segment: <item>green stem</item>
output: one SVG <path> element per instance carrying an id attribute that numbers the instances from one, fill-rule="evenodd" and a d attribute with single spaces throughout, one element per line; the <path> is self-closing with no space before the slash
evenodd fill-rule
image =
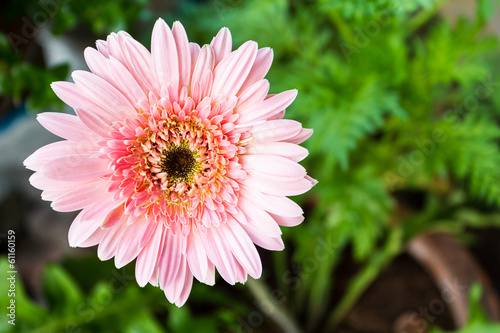
<path id="1" fill-rule="evenodd" d="M 354 35 L 350 27 L 338 13 L 337 11 L 331 10 L 327 13 L 329 20 L 336 26 L 336 27 L 342 37 L 345 41 L 349 43 L 353 43 L 354 41 Z"/>
<path id="2" fill-rule="evenodd" d="M 376 278 L 379 274 L 394 257 L 399 254 L 402 247 L 401 243 L 402 235 L 402 230 L 398 227 L 394 227 L 391 231 L 383 248 L 374 253 L 362 269 L 355 277 L 349 286 L 346 293 L 330 315 L 326 326 L 324 332 L 333 332 L 345 315 L 354 305 L 364 292 Z"/>
<path id="3" fill-rule="evenodd" d="M 249 289 L 252 294 L 258 301 L 262 306 L 261 310 L 265 312 L 264 314 L 270 317 L 275 323 L 279 325 L 284 332 L 289 333 L 298 333 L 302 332 L 291 316 L 284 311 L 276 302 L 274 298 L 271 297 L 270 292 L 266 286 L 260 280 L 256 280 L 249 278 L 246 283 Z"/>

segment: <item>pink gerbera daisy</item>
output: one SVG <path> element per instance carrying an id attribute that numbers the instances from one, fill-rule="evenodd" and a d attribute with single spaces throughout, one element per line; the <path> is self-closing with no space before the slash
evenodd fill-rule
<path id="1" fill-rule="evenodd" d="M 54 82 L 52 87 L 56 94 L 76 111 L 76 115 L 53 113 L 41 113 L 37 119 L 48 130 L 65 139 L 42 147 L 25 160 L 25 166 L 37 172 L 29 179 L 32 185 L 42 190 L 42 199 L 52 201 L 53 209 L 63 212 L 81 210 L 71 225 L 69 239 L 70 246 L 87 247 L 97 245 L 100 260 L 114 258 L 116 267 L 122 267 L 136 258 L 136 278 L 140 287 L 150 283 L 163 289 L 169 301 L 181 306 L 190 294 L 193 277 L 211 286 L 215 280 L 215 268 L 228 283 L 245 282 L 248 275 L 259 279 L 262 269 L 261 260 L 254 244 L 269 250 L 280 250 L 284 247 L 279 226 L 295 226 L 303 220 L 302 208 L 285 196 L 303 194 L 316 183 L 297 162 L 308 156 L 307 150 L 298 145 L 312 135 L 312 130 L 302 128 L 300 122 L 280 119 L 297 94 L 296 89 L 268 96 L 269 82 L 264 78 L 271 65 L 273 54 L 270 48 L 259 49 L 256 42 L 250 40 L 233 52 L 230 31 L 224 27 L 208 46 L 189 42 L 183 26 L 176 21 L 171 28 L 160 18 L 153 28 L 151 52 L 125 32 L 113 33 L 105 40 L 97 40 L 97 49 L 87 48 L 84 56 L 91 71 L 75 71 L 72 75 L 74 82 Z"/>

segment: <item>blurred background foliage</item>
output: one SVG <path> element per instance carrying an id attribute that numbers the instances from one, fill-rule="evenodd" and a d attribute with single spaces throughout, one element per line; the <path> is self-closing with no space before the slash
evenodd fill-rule
<path id="1" fill-rule="evenodd" d="M 185 26 L 191 41 L 207 44 L 222 26 L 230 27 L 235 47 L 250 39 L 274 49 L 274 64 L 268 75 L 272 93 L 297 87 L 299 95 L 284 117 L 298 120 L 316 132 L 305 144 L 311 155 L 302 163 L 319 183 L 311 192 L 296 199 L 306 208 L 306 221 L 299 227 L 282 230 L 287 246 L 285 251 L 271 254 L 262 252 L 265 267 L 263 281 L 277 293 L 269 299 L 259 298 L 242 286 L 228 288 L 220 280 L 214 288 L 196 283 L 187 305 L 179 309 L 169 304 L 157 288 L 138 288 L 133 278 L 133 267 L 116 270 L 111 262 L 101 263 L 91 251 L 88 256 L 68 258 L 45 267 L 43 278 L 43 300 L 34 301 L 18 281 L 16 326 L 6 324 L 5 318 L 0 321 L 0 332 L 273 332 L 281 328 L 275 315 L 266 312 L 262 302 L 273 304 L 305 332 L 334 331 L 370 285 L 416 236 L 435 231 L 443 231 L 454 235 L 466 245 L 475 242 L 468 229 L 500 229 L 500 124 L 500 55 L 497 37 L 486 31 L 498 5 L 495 0 L 478 0 L 473 14 L 452 22 L 441 15 L 442 8 L 454 1 L 432 0 L 380 0 L 362 1 L 340 0 L 251 0 L 186 1 L 164 4 L 145 0 L 87 1 L 28 0 L 23 2 L 9 1 L 2 5 L 3 32 L 0 36 L 0 92 L 3 103 L 13 109 L 23 104 L 30 113 L 46 109 L 63 110 L 63 105 L 49 88 L 50 82 L 65 79 L 68 74 L 68 65 L 47 66 L 43 58 L 30 56 L 32 46 L 11 33 L 21 29 L 45 8 L 48 19 L 44 24 L 55 36 L 70 35 L 83 31 L 91 39 L 104 38 L 111 31 L 126 30 L 148 46 L 153 22 L 161 15 L 168 23 L 179 19 Z M 499 332 L 498 324 L 489 324 L 478 302 L 480 290 L 472 288 L 470 324 L 459 332 Z M 338 280 L 346 255 L 355 267 L 344 284 Z M 4 278 L 0 302 L 7 305 L 6 282 Z M 2 259 L 0 271 L 7 271 Z"/>

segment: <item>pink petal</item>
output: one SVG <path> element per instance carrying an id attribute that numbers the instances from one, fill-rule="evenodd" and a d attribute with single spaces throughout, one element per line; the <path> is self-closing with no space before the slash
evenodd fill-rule
<path id="1" fill-rule="evenodd" d="M 288 107 L 295 99 L 297 95 L 298 91 L 295 89 L 280 93 L 269 98 L 260 103 L 254 105 L 245 109 L 241 114 L 240 112 L 240 118 L 237 119 L 238 124 L 245 124 L 254 122 L 260 120 L 264 120 L 269 118 Z"/>
<path id="2" fill-rule="evenodd" d="M 100 219 L 101 224 L 108 213 L 117 207 L 123 204 L 123 200 L 121 201 L 114 201 L 112 195 L 107 195 L 97 202 L 90 206 L 84 209 L 84 214 L 82 217 L 83 220 L 87 220 Z"/>
<path id="3" fill-rule="evenodd" d="M 58 181 L 45 177 L 41 172 L 35 172 L 29 179 L 31 185 L 38 189 L 44 190 L 59 191 L 64 191 L 68 192 L 90 183 L 96 184 L 102 181 L 99 179 L 80 181 L 70 181 L 72 182 L 64 181 Z"/>
<path id="4" fill-rule="evenodd" d="M 71 181 L 76 181 L 87 180 L 103 176 L 108 174 L 112 171 L 109 168 L 109 161 L 107 160 L 87 155 L 69 155 L 61 157 L 45 164 L 40 171 L 44 175 L 49 178 L 56 180 Z"/>
<path id="5" fill-rule="evenodd" d="M 268 177 L 263 177 L 254 173 L 255 174 L 249 174 L 243 182 L 243 184 L 249 187 L 267 194 L 279 196 L 290 196 L 299 195 L 304 193 L 311 189 L 313 185 L 310 181 L 304 178 L 297 180 L 290 181 L 286 181 L 286 178 L 275 178 L 275 180 L 272 180 Z"/>
<path id="6" fill-rule="evenodd" d="M 313 134 L 313 130 L 311 129 L 307 129 L 303 128 L 299 133 L 292 137 L 285 140 L 284 141 L 296 144 L 299 144 L 305 141 Z"/>
<path id="7" fill-rule="evenodd" d="M 95 74 L 107 81 L 112 82 L 113 80 L 109 72 L 107 61 L 108 57 L 105 56 L 101 53 L 95 49 L 91 47 L 87 47 L 84 51 L 84 57 L 87 64 L 90 70 Z"/>
<path id="8" fill-rule="evenodd" d="M 212 91 L 212 95 L 216 96 L 220 94 L 224 97 L 229 97 L 234 96 L 241 87 L 241 86 L 248 75 L 253 64 L 257 53 L 257 43 L 252 41 L 248 41 L 241 46 L 240 48 L 221 60 L 214 70 L 214 78 Z"/>
<path id="9" fill-rule="evenodd" d="M 145 216 L 141 217 L 142 228 L 137 235 L 140 240 L 139 243 L 139 247 L 142 248 L 148 243 L 154 233 L 156 229 L 156 223 L 158 222 L 147 220 Z"/>
<path id="10" fill-rule="evenodd" d="M 187 241 L 186 258 L 190 269 L 194 276 L 202 283 L 205 278 L 207 273 L 208 267 L 207 255 L 203 247 L 198 238 L 197 234 L 198 230 L 194 230 L 189 233 Z"/>
<path id="11" fill-rule="evenodd" d="M 179 234 L 175 235 L 168 231 L 164 235 L 164 242 L 163 247 L 162 254 L 158 261 L 159 271 L 159 282 L 162 289 L 166 288 L 171 285 L 178 274 L 180 267 L 182 257 L 180 246 Z"/>
<path id="12" fill-rule="evenodd" d="M 304 218 L 303 216 L 289 217 L 279 216 L 281 215 L 270 214 L 273 218 L 279 225 L 289 227 L 293 227 L 298 225 L 303 222 Z"/>
<path id="13" fill-rule="evenodd" d="M 114 228 L 108 229 L 107 233 L 104 236 L 98 248 L 98 255 L 99 259 L 103 261 L 107 260 L 111 258 L 115 255 L 119 243 L 122 237 L 128 228 L 124 222 L 123 224 L 115 226 Z"/>
<path id="14" fill-rule="evenodd" d="M 68 82 L 54 82 L 51 86 L 54 91 L 58 97 L 71 107 L 76 108 L 83 109 L 88 112 L 92 112 L 92 113 L 101 117 L 108 126 L 114 121 L 119 119 L 115 111 L 111 111 L 111 113 L 108 109 L 100 107 L 84 94 L 78 86 L 72 83 Z M 87 73 L 91 75 L 93 74 Z"/>
<path id="15" fill-rule="evenodd" d="M 107 45 L 107 42 L 103 40 L 97 40 L 96 42 L 96 46 L 99 52 L 105 56 L 105 57 L 109 57 L 109 53 Z"/>
<path id="16" fill-rule="evenodd" d="M 190 269 L 186 269 L 185 279 L 183 283 L 183 287 L 175 303 L 176 306 L 181 307 L 186 302 L 189 295 L 191 291 L 193 280 L 193 276 L 189 270 Z"/>
<path id="17" fill-rule="evenodd" d="M 101 181 L 98 183 L 94 182 L 83 186 L 66 193 L 52 202 L 51 206 L 55 211 L 64 212 L 68 212 L 77 210 L 82 209 L 93 204 L 101 199 L 108 194 L 106 189 L 110 183 Z"/>
<path id="18" fill-rule="evenodd" d="M 232 47 L 232 39 L 231 34 L 228 28 L 224 27 L 218 33 L 213 39 L 210 45 L 214 51 L 215 55 L 215 63 L 217 64 L 224 58 L 231 53 Z"/>
<path id="19" fill-rule="evenodd" d="M 133 260 L 137 257 L 141 249 L 139 246 L 139 240 L 138 233 L 142 227 L 141 223 L 136 222 L 128 226 L 124 234 L 121 239 L 116 252 L 115 259 L 115 265 L 117 268 L 121 268 Z"/>
<path id="20" fill-rule="evenodd" d="M 183 26 L 179 21 L 173 23 L 172 32 L 175 42 L 177 48 L 179 65 L 179 87 L 188 86 L 190 82 L 191 70 L 191 55 L 189 43 L 187 35 Z"/>
<path id="21" fill-rule="evenodd" d="M 254 145 L 247 148 L 247 154 L 254 155 L 275 155 L 290 159 L 295 162 L 298 162 L 304 159 L 308 154 L 308 150 L 296 144 L 285 142 L 271 142 L 266 144 Z"/>
<path id="22" fill-rule="evenodd" d="M 279 141 L 284 141 L 297 135 L 302 130 L 302 126 L 299 122 L 286 119 L 281 120 L 275 120 L 267 121 L 263 123 L 252 126 L 250 133 L 255 139 L 250 142 L 249 146 L 265 143 Z"/>
<path id="23" fill-rule="evenodd" d="M 122 220 L 122 217 L 124 213 L 124 205 L 120 205 L 109 212 L 106 216 L 104 220 L 101 225 L 101 227 L 105 229 L 112 228 L 117 226 L 117 224 L 122 223 L 124 218 Z"/>
<path id="24" fill-rule="evenodd" d="M 144 92 L 140 86 L 132 75 L 124 65 L 114 58 L 112 56 L 108 62 L 110 74 L 112 78 L 113 85 L 121 92 L 136 109 L 140 109 L 139 101 L 148 99 L 148 96 Z"/>
<path id="25" fill-rule="evenodd" d="M 193 70 L 191 85 L 191 90 L 195 89 L 194 88 L 194 84 L 201 81 L 204 74 L 208 71 L 212 71 L 214 66 L 214 55 L 213 50 L 210 46 L 204 45 L 201 49 L 198 55 L 195 66 Z"/>
<path id="26" fill-rule="evenodd" d="M 244 186 L 240 192 L 240 193 L 247 198 L 250 202 L 256 206 L 261 208 L 273 214 L 289 217 L 293 217 L 300 216 L 303 214 L 302 208 L 298 205 L 292 200 L 286 197 L 282 196 L 276 196 L 263 193 L 258 190 L 252 189 Z"/>
<path id="27" fill-rule="evenodd" d="M 136 79 L 142 86 L 144 92 L 152 91 L 155 92 L 159 92 L 158 84 L 152 70 L 151 59 L 151 55 L 147 49 L 143 45 L 132 39 L 127 39 L 125 42 L 125 59 L 128 67 Z"/>
<path id="28" fill-rule="evenodd" d="M 196 43 L 190 42 L 189 45 L 190 50 L 191 68 L 191 76 L 195 67 L 200 50 L 200 46 Z"/>
<path id="29" fill-rule="evenodd" d="M 235 105 L 235 110 L 240 113 L 247 108 L 263 101 L 267 95 L 269 90 L 269 82 L 265 79 L 258 81 L 249 87 L 238 97 L 238 101 L 236 107 Z"/>
<path id="30" fill-rule="evenodd" d="M 177 301 L 183 289 L 186 282 L 186 275 L 190 276 L 192 282 L 192 276 L 188 271 L 187 265 L 184 258 L 180 263 L 178 271 L 176 271 L 175 278 L 172 283 L 165 287 L 164 292 L 168 300 L 173 303 Z"/>
<path id="31" fill-rule="evenodd" d="M 151 239 L 146 246 L 142 249 L 137 258 L 136 265 L 136 279 L 139 286 L 143 287 L 147 284 L 150 279 L 157 264 L 158 259 L 161 255 L 161 251 L 163 246 L 163 234 L 164 229 L 161 223 L 156 224 L 156 229 Z"/>
<path id="32" fill-rule="evenodd" d="M 174 37 L 169 27 L 163 19 L 159 18 L 155 24 L 152 35 L 151 48 L 153 70 L 156 74 L 156 77 L 160 87 L 167 87 L 169 83 L 177 90 L 179 86 L 179 78 L 178 53 Z"/>
<path id="33" fill-rule="evenodd" d="M 121 92 L 114 87 L 108 82 L 96 75 L 85 71 L 73 71 L 72 77 L 80 91 L 96 104 L 116 117 L 117 120 L 122 119 L 135 110 L 134 107 Z"/>
<path id="34" fill-rule="evenodd" d="M 199 237 L 204 247 L 208 257 L 215 265 L 221 276 L 230 284 L 234 285 L 236 281 L 236 277 L 234 259 L 232 254 L 226 243 L 221 236 L 217 228 L 209 228 L 205 234 L 200 233 Z"/>
<path id="35" fill-rule="evenodd" d="M 85 241 L 82 242 L 77 246 L 82 248 L 91 247 L 97 245 L 101 242 L 104 236 L 107 232 L 107 230 L 104 230 L 100 228 L 97 228 L 92 235 L 88 237 Z"/>
<path id="36" fill-rule="evenodd" d="M 208 285 L 213 286 L 215 283 L 215 265 L 210 261 L 208 261 L 208 265 L 207 274 L 205 278 L 202 282 Z"/>
<path id="37" fill-rule="evenodd" d="M 98 219 L 88 220 L 84 219 L 82 220 L 85 210 L 82 210 L 77 216 L 72 223 L 70 227 L 68 235 L 69 245 L 72 247 L 76 247 L 86 241 L 89 237 L 93 235 L 96 230 L 100 227 L 100 220 Z"/>
<path id="38" fill-rule="evenodd" d="M 51 143 L 38 149 L 23 162 L 28 169 L 36 171 L 43 167 L 47 163 L 56 159 L 70 155 L 86 155 L 89 157 L 97 152 L 99 148 L 88 144 L 79 143 L 65 140 Z"/>
<path id="39" fill-rule="evenodd" d="M 267 47 L 258 50 L 256 58 L 251 70 L 249 74 L 244 83 L 240 89 L 240 92 L 242 92 L 246 89 L 252 85 L 265 77 L 269 70 L 271 66 L 273 59 L 273 52 L 271 48 Z"/>
<path id="40" fill-rule="evenodd" d="M 233 220 L 228 220 L 227 223 L 221 225 L 220 230 L 224 235 L 224 239 L 234 256 L 248 274 L 254 278 L 259 278 L 262 272 L 262 264 L 258 253 L 252 241 L 240 225 L 240 224 Z"/>
<path id="41" fill-rule="evenodd" d="M 299 164 L 290 160 L 290 159 L 284 157 L 272 155 L 241 155 L 241 161 L 245 170 L 252 174 L 257 175 L 263 178 L 267 178 L 274 180 L 285 181 L 284 178 L 288 181 L 300 180 L 306 176 L 306 170 Z"/>
<path id="42" fill-rule="evenodd" d="M 284 244 L 281 237 L 271 237 L 268 235 L 261 232 L 253 226 L 247 225 L 242 225 L 242 227 L 248 235 L 252 241 L 254 243 L 262 248 L 275 251 L 280 251 L 284 249 Z"/>
<path id="43" fill-rule="evenodd" d="M 109 137 L 109 133 L 111 129 L 110 125 L 112 120 L 104 118 L 102 113 L 98 115 L 88 110 L 75 107 L 75 111 L 78 115 L 82 122 L 91 130 L 100 136 L 105 138 Z"/>
<path id="44" fill-rule="evenodd" d="M 37 119 L 41 125 L 54 134 L 68 140 L 85 143 L 92 142 L 96 139 L 96 135 L 85 126 L 77 116 L 68 114 L 51 112 L 45 112 L 37 115 Z"/>
<path id="45" fill-rule="evenodd" d="M 260 208 L 252 204 L 248 199 L 244 197 L 240 197 L 238 201 L 238 205 L 244 214 L 246 218 L 248 224 L 250 224 L 259 231 L 272 237 L 280 237 L 282 233 L 278 225 L 275 221 L 267 212 Z"/>

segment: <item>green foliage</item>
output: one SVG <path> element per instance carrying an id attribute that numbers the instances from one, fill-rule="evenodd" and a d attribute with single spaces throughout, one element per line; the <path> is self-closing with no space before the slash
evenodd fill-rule
<path id="1" fill-rule="evenodd" d="M 500 97 L 498 40 L 484 34 L 484 27 L 493 12 L 493 0 L 479 0 L 475 19 L 460 19 L 454 26 L 436 13 L 448 1 L 438 0 L 310 1 L 214 0 L 202 2 L 183 2 L 167 21 L 182 20 L 192 41 L 206 44 L 223 25 L 230 28 L 236 48 L 247 39 L 256 40 L 260 46 L 274 48 L 274 63 L 267 77 L 271 84 L 271 93 L 296 88 L 300 91 L 297 100 L 288 108 L 286 117 L 299 120 L 316 132 L 305 144 L 311 155 L 302 163 L 319 182 L 309 195 L 296 198 L 305 206 L 306 220 L 300 227 L 283 230 L 288 252 L 274 255 L 275 271 L 265 268 L 287 300 L 281 305 L 298 317 L 305 318 L 308 331 L 319 331 L 318 323 L 328 322 L 323 331 L 332 331 L 382 269 L 405 248 L 406 242 L 420 233 L 437 230 L 460 234 L 466 228 L 499 227 L 500 183 Z M 46 309 L 26 299 L 25 306 L 31 309 L 19 311 L 27 331 L 41 326 L 50 329 L 76 321 L 83 332 L 199 331 L 216 332 L 224 328 L 237 330 L 238 319 L 252 311 L 252 302 L 237 302 L 222 289 L 195 285 L 189 302 L 212 310 L 200 314 L 198 307 L 164 307 L 164 296 L 153 288 L 138 289 L 133 283 L 112 296 L 103 310 L 90 312 L 110 291 L 106 273 L 96 271 L 96 280 L 73 281 L 80 273 L 69 274 L 56 265 L 45 271 Z M 97 0 L 73 2 L 61 7 L 52 27 L 57 34 L 79 24 L 86 25 L 101 38 L 110 31 L 125 28 L 134 30 L 134 20 L 153 20 L 143 0 L 123 0 L 97 6 Z M 2 51 L 0 90 L 20 100 L 27 91 L 41 104 L 50 105 L 48 82 L 64 74 L 62 68 L 50 70 L 25 68 L 19 59 Z M 358 268 L 336 304 L 331 305 L 331 295 L 340 288 L 336 279 L 338 265 L 346 255 L 352 257 Z M 485 317 L 473 316 L 474 328 L 464 332 L 482 332 Z M 317 258 L 317 253 L 328 254 Z"/>
<path id="2" fill-rule="evenodd" d="M 455 331 L 455 333 L 495 333 L 500 331 L 500 323 L 490 321 L 487 317 L 480 303 L 481 299 L 482 290 L 480 284 L 474 284 L 470 290 L 469 299 L 470 303 L 469 314 L 469 319 L 467 325 L 459 330 Z M 435 327 L 430 333 L 443 333 L 445 332 Z"/>
<path id="3" fill-rule="evenodd" d="M 42 65 L 30 63 L 22 60 L 21 54 L 13 52 L 6 35 L 0 33 L 0 95 L 5 96 L 9 96 L 13 99 L 15 103 L 20 103 L 27 95 L 27 108 L 33 111 L 39 111 L 45 108 L 50 108 L 61 109 L 63 104 L 51 91 L 47 89 L 53 81 L 63 80 L 68 73 L 68 66 L 63 64 L 52 68 L 46 68 Z"/>

